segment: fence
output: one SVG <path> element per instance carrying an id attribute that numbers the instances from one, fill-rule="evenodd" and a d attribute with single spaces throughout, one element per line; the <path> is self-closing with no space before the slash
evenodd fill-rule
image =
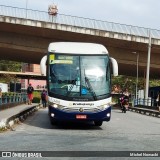
<path id="1" fill-rule="evenodd" d="M 135 99 L 135 96 L 133 95 L 132 94 L 129 98 L 129 102 L 131 105 L 132 106 L 142 106 L 152 108 L 157 108 L 157 104 L 156 99 L 149 98 L 147 99 L 143 99 L 141 98 Z M 120 102 L 119 98 L 121 97 L 121 94 L 112 94 L 112 98 L 115 103 L 119 104 Z"/>
<path id="2" fill-rule="evenodd" d="M 134 99 L 134 106 L 140 106 L 138 105 L 143 106 L 156 107 L 157 107 L 157 104 L 156 99 L 151 99 L 153 98 L 144 99 L 140 98 L 138 99 Z"/>
<path id="3" fill-rule="evenodd" d="M 1 99 L 0 97 L 0 107 L 5 104 L 17 103 L 22 102 L 26 102 L 28 98 L 26 93 L 17 93 L 19 94 L 11 95 L 3 95 Z"/>
<path id="4" fill-rule="evenodd" d="M 62 24 L 69 25 L 86 28 L 95 29 L 104 31 L 115 32 L 130 35 L 140 36 L 145 37 L 149 37 L 149 35 L 150 33 L 152 38 L 160 39 L 160 30 L 152 29 L 141 27 L 130 25 L 122 24 L 111 22 L 99 20 L 92 19 L 74 16 L 61 14 L 57 14 L 56 16 L 52 16 L 48 14 L 48 12 L 33 10 L 24 8 L 20 8 L 2 5 L 0 5 L 0 17 L 7 16 L 33 20 L 46 22 L 57 23 Z"/>

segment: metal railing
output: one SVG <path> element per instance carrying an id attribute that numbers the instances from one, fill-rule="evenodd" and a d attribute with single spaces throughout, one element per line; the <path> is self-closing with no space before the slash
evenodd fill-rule
<path id="1" fill-rule="evenodd" d="M 13 7 L 9 6 L 0 5 L 0 17 L 5 16 L 16 17 L 20 18 L 33 20 L 47 22 L 62 24 L 80 27 L 86 28 L 99 30 L 104 31 L 115 32 L 124 34 L 128 35 L 132 35 L 145 37 L 149 37 L 149 34 L 151 34 L 151 37 L 156 39 L 160 39 L 160 30 L 152 29 L 141 27 L 123 24 L 116 23 L 112 22 L 98 20 L 80 17 L 68 15 L 60 14 L 58 14 L 55 16 L 48 15 L 48 12 L 42 11 L 33 10 L 29 9 Z"/>
<path id="2" fill-rule="evenodd" d="M 157 107 L 156 99 L 150 99 L 152 98 L 144 99 L 141 98 L 137 99 L 133 99 L 134 101 L 134 106 L 145 106 L 158 108 Z"/>
<path id="3" fill-rule="evenodd" d="M 0 106 L 4 104 L 16 103 L 21 102 L 27 102 L 28 98 L 26 93 L 21 93 L 23 94 L 20 93 L 18 94 L 10 96 L 8 95 L 3 95 L 0 99 Z"/>

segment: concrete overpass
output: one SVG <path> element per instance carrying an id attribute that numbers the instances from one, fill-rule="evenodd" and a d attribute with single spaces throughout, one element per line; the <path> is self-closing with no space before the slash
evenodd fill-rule
<path id="1" fill-rule="evenodd" d="M 159 78 L 160 76 L 160 31 L 147 29 L 134 26 L 130 26 L 107 22 L 76 17 L 58 14 L 57 17 L 53 17 L 49 16 L 47 12 L 43 12 L 10 7 L 0 6 L 0 59 L 6 59 L 24 62 L 29 63 L 35 63 L 39 64 L 41 59 L 47 52 L 48 45 L 50 42 L 61 41 L 87 42 L 100 43 L 106 46 L 111 56 L 115 58 L 118 62 L 119 66 L 119 74 L 135 76 L 136 74 L 136 55 L 131 52 L 139 52 L 139 75 L 144 77 L 146 70 L 146 65 L 147 61 L 149 32 L 150 32 L 152 37 L 152 41 L 150 73 L 150 77 L 155 78 Z"/>

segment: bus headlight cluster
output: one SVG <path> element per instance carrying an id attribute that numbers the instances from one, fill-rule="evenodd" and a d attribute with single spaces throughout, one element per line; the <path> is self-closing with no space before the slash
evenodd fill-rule
<path id="1" fill-rule="evenodd" d="M 58 108 L 58 105 L 56 104 L 51 105 L 55 108 Z"/>
<path id="2" fill-rule="evenodd" d="M 63 107 L 63 106 L 56 104 L 55 105 L 54 103 L 50 105 L 55 108 L 62 109 Z"/>
<path id="3" fill-rule="evenodd" d="M 110 103 L 107 104 L 99 106 L 100 109 L 103 110 L 104 110 L 110 106 Z"/>

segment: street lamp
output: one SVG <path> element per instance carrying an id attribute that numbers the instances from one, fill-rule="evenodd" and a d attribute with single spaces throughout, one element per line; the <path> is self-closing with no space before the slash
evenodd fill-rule
<path id="1" fill-rule="evenodd" d="M 137 60 L 136 58 L 137 63 L 136 61 L 137 67 L 137 72 L 136 85 L 136 99 L 138 99 L 137 92 L 138 94 L 138 74 L 139 60 L 139 53 L 135 52 L 131 52 L 137 55 Z"/>

